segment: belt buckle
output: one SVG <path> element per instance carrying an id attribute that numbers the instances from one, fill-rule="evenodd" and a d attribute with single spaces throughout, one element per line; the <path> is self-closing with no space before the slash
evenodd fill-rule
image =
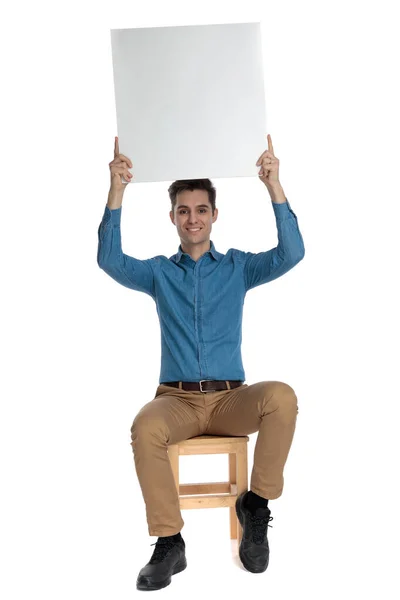
<path id="1" fill-rule="evenodd" d="M 213 380 L 200 380 L 199 384 L 200 386 L 200 391 L 205 393 L 214 391 L 216 390 L 203 390 L 202 387 L 202 383 L 204 382 L 211 381 Z"/>

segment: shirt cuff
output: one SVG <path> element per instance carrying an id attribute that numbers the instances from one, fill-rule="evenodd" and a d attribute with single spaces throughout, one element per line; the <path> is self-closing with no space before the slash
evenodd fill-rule
<path id="1" fill-rule="evenodd" d="M 276 218 L 277 219 L 282 219 L 287 218 L 290 214 L 294 214 L 292 210 L 291 209 L 289 201 L 288 201 L 286 197 L 286 202 L 282 203 L 276 203 L 272 202 L 273 207 Z"/>
<path id="2" fill-rule="evenodd" d="M 121 216 L 122 204 L 120 208 L 114 209 L 110 209 L 107 205 L 105 208 L 103 219 L 106 222 L 111 221 L 112 224 L 116 225 L 120 225 L 121 220 Z"/>

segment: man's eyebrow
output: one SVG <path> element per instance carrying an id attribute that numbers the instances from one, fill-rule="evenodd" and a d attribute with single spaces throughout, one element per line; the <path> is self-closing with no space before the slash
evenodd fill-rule
<path id="1" fill-rule="evenodd" d="M 209 205 L 203 204 L 199 204 L 201 205 L 196 205 L 196 208 L 203 208 L 201 207 L 209 208 Z M 190 208 L 189 206 L 185 205 L 179 205 L 177 208 L 177 210 L 181 208 Z"/>

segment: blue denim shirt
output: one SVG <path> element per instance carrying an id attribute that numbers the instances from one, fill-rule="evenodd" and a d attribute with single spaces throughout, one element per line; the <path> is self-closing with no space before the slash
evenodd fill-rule
<path id="1" fill-rule="evenodd" d="M 210 239 L 210 250 L 206 252 L 196 261 L 179 246 L 178 253 L 168 258 L 162 254 L 142 261 L 122 253 L 120 223 L 122 207 L 112 210 L 106 206 L 98 231 L 98 248 L 97 261 L 100 268 L 121 285 L 148 294 L 155 302 L 161 329 L 161 365 L 159 383 L 174 381 L 227 380 L 245 380 L 241 353 L 243 304 L 247 292 L 251 289 L 280 277 L 291 269 L 304 257 L 305 251 L 296 216 L 286 198 L 286 203 L 272 203 L 277 225 L 278 246 L 265 252 L 253 253 L 231 248 L 225 255 L 217 251 L 214 244 Z"/>

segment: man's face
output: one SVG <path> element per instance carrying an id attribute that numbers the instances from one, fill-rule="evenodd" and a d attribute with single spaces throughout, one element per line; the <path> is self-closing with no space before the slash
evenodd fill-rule
<path id="1" fill-rule="evenodd" d="M 218 216 L 218 209 L 215 209 L 213 216 L 207 190 L 186 190 L 177 194 L 174 212 L 170 211 L 170 217 L 172 222 L 176 225 L 178 234 L 181 240 L 182 247 L 189 247 L 209 241 L 212 227 Z M 191 229 L 198 229 L 198 231 L 191 231 Z"/>

